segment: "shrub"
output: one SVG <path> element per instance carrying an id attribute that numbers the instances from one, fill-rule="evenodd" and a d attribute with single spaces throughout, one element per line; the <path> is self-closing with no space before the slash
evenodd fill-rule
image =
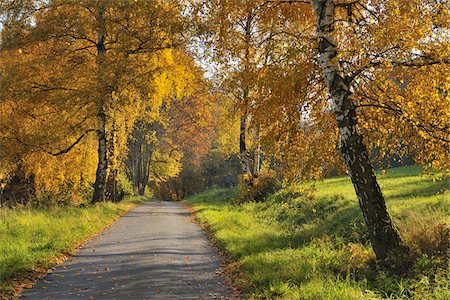
<path id="1" fill-rule="evenodd" d="M 124 173 L 119 172 L 118 177 L 118 187 L 119 193 L 123 194 L 124 196 L 133 195 L 133 186 L 132 182 L 128 179 Z"/>
<path id="2" fill-rule="evenodd" d="M 239 184 L 239 191 L 237 196 L 234 200 L 238 203 L 253 202 L 262 202 L 266 200 L 268 196 L 269 196 L 281 189 L 281 184 L 273 173 L 265 173 L 248 180 L 244 181 L 241 177 Z"/>

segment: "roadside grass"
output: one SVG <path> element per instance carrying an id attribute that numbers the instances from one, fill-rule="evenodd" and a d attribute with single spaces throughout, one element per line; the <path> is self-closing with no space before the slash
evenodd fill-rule
<path id="1" fill-rule="evenodd" d="M 13 298 L 19 294 L 23 283 L 28 286 L 38 276 L 61 261 L 87 239 L 96 234 L 115 220 L 121 215 L 139 203 L 146 201 L 146 197 L 129 197 L 119 203 L 99 203 L 95 205 L 79 206 L 53 206 L 37 208 L 0 209 L 0 295 Z"/>
<path id="2" fill-rule="evenodd" d="M 367 239 L 364 223 L 352 185 L 348 177 L 332 178 L 296 186 L 288 186 L 259 203 L 234 204 L 236 189 L 217 189 L 189 197 L 186 202 L 193 207 L 200 222 L 206 223 L 216 242 L 229 256 L 228 268 L 235 284 L 251 299 L 399 299 L 403 298 L 420 299 L 449 299 L 448 262 L 446 258 L 448 247 L 449 202 L 448 180 L 437 180 L 421 174 L 419 168 L 414 166 L 391 169 L 377 176 L 387 201 L 388 209 L 403 238 L 411 249 L 416 259 L 408 273 L 400 275 L 386 272 L 376 266 L 374 254 Z"/>

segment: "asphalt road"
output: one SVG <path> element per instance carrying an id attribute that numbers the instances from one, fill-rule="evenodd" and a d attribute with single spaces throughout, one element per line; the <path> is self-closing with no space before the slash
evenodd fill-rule
<path id="1" fill-rule="evenodd" d="M 203 231 L 192 220 L 190 213 L 178 203 L 157 201 L 144 204 L 132 210 L 126 214 L 110 228 L 86 244 L 74 257 L 55 269 L 52 273 L 39 281 L 37 285 L 23 294 L 23 299 L 174 299 L 228 299 L 230 292 L 223 282 L 223 278 L 217 274 L 220 269 L 220 259 L 209 243 Z"/>

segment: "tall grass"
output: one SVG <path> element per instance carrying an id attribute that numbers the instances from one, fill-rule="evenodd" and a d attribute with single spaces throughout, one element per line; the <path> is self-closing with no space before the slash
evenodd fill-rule
<path id="1" fill-rule="evenodd" d="M 366 299 L 398 298 L 429 299 L 448 299 L 448 271 L 445 255 L 448 245 L 448 215 L 449 201 L 448 184 L 446 180 L 436 181 L 420 174 L 420 169 L 416 167 L 404 167 L 390 170 L 378 176 L 390 212 L 405 241 L 412 250 L 417 260 L 408 273 L 401 275 L 387 273 L 376 266 L 373 252 L 368 241 L 363 220 L 354 190 L 349 179 L 345 177 L 327 179 L 296 186 L 288 186 L 260 203 L 248 203 L 237 205 L 232 201 L 236 190 L 214 190 L 186 199 L 197 211 L 198 218 L 209 225 L 209 229 L 218 243 L 230 256 L 229 270 L 234 276 L 234 282 L 252 299 Z"/>

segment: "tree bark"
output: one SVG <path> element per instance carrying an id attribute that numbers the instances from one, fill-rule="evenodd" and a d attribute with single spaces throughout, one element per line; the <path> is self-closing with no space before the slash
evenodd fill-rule
<path id="1" fill-rule="evenodd" d="M 114 120 L 112 126 L 109 136 L 108 145 L 109 143 L 108 152 L 108 165 L 109 172 L 106 185 L 106 200 L 114 202 L 118 202 L 118 188 L 117 177 L 118 173 L 117 164 L 117 156 L 115 147 L 117 139 L 117 134 L 116 123 Z"/>
<path id="2" fill-rule="evenodd" d="M 133 179 L 134 187 L 139 195 L 144 195 L 150 176 L 151 168 L 150 170 L 152 156 L 153 152 L 152 145 L 147 144 L 143 139 L 139 138 L 138 141 L 138 145 L 135 146 L 136 151 L 132 155 L 136 156 L 136 167 L 131 175 Z"/>
<path id="3" fill-rule="evenodd" d="M 344 78 L 337 57 L 338 51 L 335 40 L 334 21 L 334 0 L 310 0 L 317 19 L 317 26 L 319 41 L 320 62 L 326 84 L 333 103 L 333 109 L 341 137 L 341 150 L 357 195 L 359 202 L 368 230 L 373 249 L 377 257 L 381 262 L 391 264 L 402 258 L 407 251 L 400 237 L 398 232 L 395 228 L 387 211 L 385 200 L 376 179 L 373 168 L 369 160 L 369 155 L 361 135 L 357 130 L 356 108 L 350 98 L 351 94 L 349 85 Z"/>
<path id="4" fill-rule="evenodd" d="M 106 109 L 105 107 L 106 103 L 107 87 L 104 76 L 104 72 L 106 56 L 105 39 L 106 34 L 104 14 L 105 10 L 104 4 L 103 3 L 99 5 L 98 13 L 96 17 L 98 28 L 97 57 L 98 79 L 97 77 L 99 90 L 97 105 L 97 119 L 98 127 L 97 131 L 98 139 L 98 162 L 96 174 L 96 179 L 94 185 L 94 191 L 92 201 L 93 204 L 105 200 L 105 195 L 108 163 L 107 156 L 107 145 L 106 122 Z"/>
<path id="5" fill-rule="evenodd" d="M 256 130 L 255 134 L 256 136 L 255 143 L 256 147 L 255 147 L 254 166 L 254 176 L 258 176 L 260 174 L 261 170 L 262 161 L 261 156 L 261 144 L 260 127 L 258 124 Z"/>
<path id="6" fill-rule="evenodd" d="M 245 50 L 243 64 L 244 62 L 244 69 L 243 76 L 244 74 L 242 89 L 243 93 L 241 101 L 243 102 L 243 111 L 240 120 L 240 127 L 239 146 L 241 166 L 242 173 L 245 185 L 251 185 L 253 181 L 253 176 L 250 164 L 249 154 L 248 153 L 246 143 L 246 137 L 248 114 L 249 96 L 250 92 L 249 77 L 250 64 L 251 30 L 251 25 L 253 17 L 252 12 L 248 11 L 245 23 Z"/>
<path id="7" fill-rule="evenodd" d="M 251 182 L 252 174 L 251 169 L 249 163 L 249 158 L 246 145 L 246 134 L 247 120 L 247 116 L 245 113 L 240 119 L 240 129 L 239 142 L 240 148 L 239 146 L 242 173 L 244 177 L 244 181 L 247 182 Z"/>
<path id="8" fill-rule="evenodd" d="M 102 108 L 99 108 L 99 112 L 97 116 L 98 121 L 99 125 L 98 132 L 98 162 L 96 174 L 96 179 L 94 185 L 94 192 L 92 200 L 92 203 L 100 202 L 105 200 L 106 181 L 107 175 L 107 167 L 108 163 L 107 156 L 107 151 L 106 128 L 106 113 L 102 104 Z"/>

